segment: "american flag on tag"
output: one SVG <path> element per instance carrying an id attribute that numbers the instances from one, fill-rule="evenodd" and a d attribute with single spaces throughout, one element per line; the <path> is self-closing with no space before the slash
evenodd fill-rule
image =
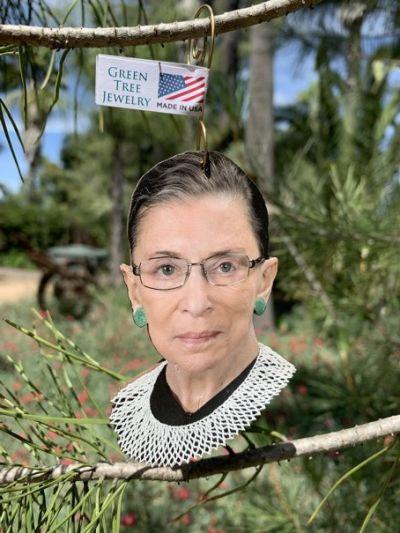
<path id="1" fill-rule="evenodd" d="M 158 92 L 158 97 L 168 100 L 176 100 L 181 102 L 198 103 L 202 103 L 206 92 L 206 82 L 204 76 L 176 75 L 174 74 L 160 73 Z"/>

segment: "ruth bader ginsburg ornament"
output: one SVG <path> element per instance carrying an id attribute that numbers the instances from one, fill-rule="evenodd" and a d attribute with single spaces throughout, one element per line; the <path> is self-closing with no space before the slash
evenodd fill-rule
<path id="1" fill-rule="evenodd" d="M 159 466 L 170 467 L 182 465 L 198 459 L 224 445 L 241 431 L 249 427 L 259 416 L 272 399 L 281 392 L 296 371 L 296 367 L 269 347 L 259 342 L 259 353 L 246 369 L 214 397 L 194 413 L 186 413 L 175 398 L 166 381 L 165 374 L 167 361 L 162 361 L 154 368 L 120 390 L 110 401 L 113 405 L 110 417 L 110 423 L 117 435 L 119 447 L 129 459 L 154 467 Z"/>

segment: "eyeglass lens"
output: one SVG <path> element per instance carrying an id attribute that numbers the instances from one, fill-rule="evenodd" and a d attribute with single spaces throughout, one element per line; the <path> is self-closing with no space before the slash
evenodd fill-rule
<path id="1" fill-rule="evenodd" d="M 188 272 L 189 264 L 185 259 L 169 257 L 160 257 L 141 262 L 140 267 L 140 274 L 142 282 L 146 287 L 161 289 L 169 289 L 178 287 L 184 284 Z M 228 285 L 236 283 L 246 278 L 248 274 L 249 266 L 249 260 L 246 255 L 238 254 L 226 254 L 226 255 L 210 258 L 204 262 L 204 267 L 208 281 L 215 285 Z"/>

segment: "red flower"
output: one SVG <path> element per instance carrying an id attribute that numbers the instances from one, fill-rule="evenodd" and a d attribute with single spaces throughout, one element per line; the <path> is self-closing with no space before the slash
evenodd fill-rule
<path id="1" fill-rule="evenodd" d="M 121 386 L 119 383 L 115 383 L 113 382 L 108 384 L 109 393 L 112 395 L 113 395 L 117 392 L 118 392 Z"/>
<path id="2" fill-rule="evenodd" d="M 121 461 L 122 457 L 123 458 L 120 453 L 116 452 L 111 452 L 113 453 L 110 453 L 109 457 L 112 462 L 116 462 Z"/>
<path id="3" fill-rule="evenodd" d="M 21 448 L 17 450 L 14 455 L 16 459 L 21 458 L 26 458 L 28 456 L 29 452 L 24 448 Z"/>
<path id="4" fill-rule="evenodd" d="M 303 352 L 307 349 L 308 345 L 306 341 L 302 338 L 300 337 L 296 337 L 289 341 L 289 347 L 292 353 L 295 355 L 299 354 Z"/>
<path id="5" fill-rule="evenodd" d="M 124 374 L 126 371 L 131 370 L 135 371 L 136 370 L 143 366 L 145 360 L 137 358 L 130 361 L 123 366 L 120 371 L 121 374 Z"/>
<path id="6" fill-rule="evenodd" d="M 85 389 L 78 394 L 78 399 L 81 405 L 83 405 L 88 399 L 88 393 Z"/>
<path id="7" fill-rule="evenodd" d="M 31 393 L 28 393 L 20 397 L 20 401 L 22 404 L 26 404 L 29 403 L 34 400 L 35 396 Z"/>
<path id="8" fill-rule="evenodd" d="M 86 520 L 87 520 L 84 514 L 83 514 L 79 511 L 78 511 L 74 514 L 74 518 L 75 522 Z"/>
<path id="9" fill-rule="evenodd" d="M 277 335 L 273 332 L 270 332 L 268 336 L 268 345 L 273 349 L 277 349 L 279 345 L 279 340 Z"/>
<path id="10" fill-rule="evenodd" d="M 17 350 L 17 346 L 14 342 L 10 341 L 5 341 L 4 344 L 4 349 L 15 353 Z"/>
<path id="11" fill-rule="evenodd" d="M 299 394 L 303 395 L 307 395 L 308 393 L 308 387 L 305 385 L 299 385 L 297 389 L 299 393 Z"/>
<path id="12" fill-rule="evenodd" d="M 396 437 L 393 435 L 386 435 L 383 440 L 384 446 L 388 446 L 389 445 L 394 441 Z"/>
<path id="13" fill-rule="evenodd" d="M 69 466 L 67 465 L 75 464 L 75 461 L 73 459 L 67 458 L 60 458 L 60 464 L 64 466 Z"/>
<path id="14" fill-rule="evenodd" d="M 84 409 L 85 414 L 89 417 L 96 417 L 98 415 L 98 411 L 95 409 L 89 406 L 85 406 Z"/>
<path id="15" fill-rule="evenodd" d="M 86 377 L 90 374 L 90 370 L 88 368 L 84 367 L 80 370 L 80 374 L 82 377 Z"/>
<path id="16" fill-rule="evenodd" d="M 186 514 L 181 517 L 180 522 L 184 525 L 189 525 L 191 522 L 191 518 L 189 514 Z"/>
<path id="17" fill-rule="evenodd" d="M 18 390 L 21 389 L 22 385 L 20 382 L 16 381 L 14 383 L 13 381 L 12 387 L 14 390 Z"/>
<path id="18" fill-rule="evenodd" d="M 333 419 L 331 418 L 326 418 L 323 423 L 324 423 L 324 425 L 328 428 L 332 428 L 335 424 Z"/>
<path id="19" fill-rule="evenodd" d="M 137 518 L 136 514 L 131 512 L 132 513 L 128 513 L 122 516 L 121 520 L 121 524 L 125 526 L 135 526 L 137 522 Z"/>
<path id="20" fill-rule="evenodd" d="M 184 501 L 190 498 L 191 494 L 189 488 L 185 487 L 180 487 L 174 491 L 174 495 L 175 499 L 182 501 Z"/>
<path id="21" fill-rule="evenodd" d="M 51 440 L 56 440 L 58 435 L 57 434 L 57 433 L 51 430 L 49 430 L 46 434 L 46 438 L 47 438 Z"/>

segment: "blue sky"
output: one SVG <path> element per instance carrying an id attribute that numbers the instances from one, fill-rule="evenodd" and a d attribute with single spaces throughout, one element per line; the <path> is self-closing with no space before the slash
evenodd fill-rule
<path id="1" fill-rule="evenodd" d="M 315 78 L 313 67 L 313 57 L 308 57 L 299 63 L 296 46 L 292 45 L 283 48 L 278 51 L 275 58 L 274 73 L 274 100 L 277 105 L 285 104 L 295 101 L 299 93 L 306 89 Z M 54 162 L 58 162 L 64 136 L 73 131 L 73 124 L 72 111 L 59 111 L 55 109 L 48 122 L 43 138 L 43 153 L 45 157 Z M 20 178 L 3 132 L 1 128 L 0 135 L 0 182 L 13 191 L 17 191 L 21 184 Z M 26 164 L 20 147 L 15 134 L 9 129 L 14 148 L 23 173 L 26 169 Z M 78 132 L 83 132 L 88 121 L 86 117 L 81 115 L 78 125 Z M 95 105 L 93 91 L 93 106 Z"/>

